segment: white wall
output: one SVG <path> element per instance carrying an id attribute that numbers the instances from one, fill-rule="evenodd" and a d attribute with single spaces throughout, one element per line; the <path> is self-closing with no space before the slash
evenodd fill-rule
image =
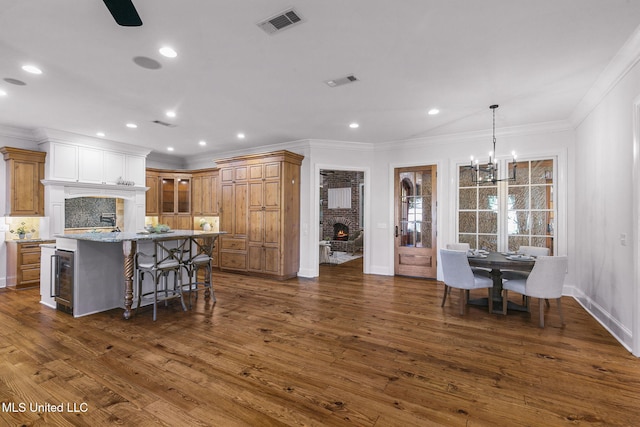
<path id="1" fill-rule="evenodd" d="M 491 136 L 489 129 L 485 132 L 389 143 L 380 145 L 308 140 L 306 150 L 297 150 L 306 156 L 302 167 L 301 258 L 300 277 L 314 277 L 318 276 L 319 194 L 319 170 L 324 169 L 354 170 L 365 171 L 365 246 L 364 272 L 371 274 L 394 275 L 394 196 L 393 191 L 394 169 L 400 167 L 436 164 L 438 168 L 438 209 L 437 218 L 438 244 L 442 246 L 455 241 L 456 183 L 455 171 L 458 163 L 467 163 L 470 153 L 488 152 L 491 148 Z M 566 285 L 569 294 L 575 280 L 574 265 L 571 258 L 574 247 L 570 226 L 574 203 L 572 181 L 569 176 L 570 166 L 573 162 L 574 142 L 573 131 L 567 123 L 553 123 L 498 131 L 498 155 L 516 150 L 520 159 L 558 157 L 558 205 L 559 217 L 567 219 L 557 225 L 558 241 L 558 253 L 570 255 L 570 265 Z"/>
<path id="2" fill-rule="evenodd" d="M 634 169 L 637 165 L 637 154 L 634 150 L 634 102 L 640 95 L 640 66 L 635 65 L 605 96 L 576 129 L 576 164 L 575 177 L 578 190 L 576 194 L 576 243 L 577 299 L 628 348 L 640 356 L 640 343 L 638 337 L 640 326 L 633 316 L 638 310 L 636 267 L 637 263 L 634 253 L 638 248 L 635 208 L 640 197 L 634 190 Z M 626 242 L 621 241 L 626 235 Z"/>

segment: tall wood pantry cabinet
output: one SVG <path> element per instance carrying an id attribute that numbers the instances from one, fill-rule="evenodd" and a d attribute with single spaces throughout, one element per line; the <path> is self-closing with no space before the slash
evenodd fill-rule
<path id="1" fill-rule="evenodd" d="M 220 269 L 234 271 L 285 279 L 295 277 L 299 269 L 300 189 L 300 168 L 303 156 L 283 150 L 269 153 L 243 156 L 215 161 L 219 168 L 220 230 L 228 233 L 220 237 Z"/>

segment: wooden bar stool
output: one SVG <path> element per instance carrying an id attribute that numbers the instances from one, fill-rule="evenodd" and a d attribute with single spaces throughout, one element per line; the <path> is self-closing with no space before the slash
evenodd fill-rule
<path id="1" fill-rule="evenodd" d="M 185 239 L 181 241 L 175 240 L 155 240 L 153 243 L 153 253 L 149 254 L 142 252 L 137 252 L 135 256 L 136 277 L 138 294 L 138 302 L 137 309 L 139 309 L 143 299 L 149 300 L 153 301 L 153 320 L 155 321 L 157 317 L 157 305 L 159 301 L 164 301 L 166 306 L 168 300 L 178 298 L 180 299 L 183 310 L 186 311 L 186 307 L 183 299 L 182 284 L 181 265 L 185 244 L 191 240 Z M 154 289 L 143 293 L 142 286 L 145 273 L 150 274 L 153 279 Z M 169 277 L 173 272 L 173 284 L 170 288 L 169 281 Z M 179 242 L 175 247 L 171 247 L 170 242 Z"/>
<path id="2" fill-rule="evenodd" d="M 182 266 L 186 269 L 189 279 L 189 283 L 183 286 L 188 286 L 189 298 L 189 307 L 192 308 L 191 297 L 193 292 L 197 301 L 199 291 L 203 289 L 206 300 L 211 297 L 215 304 L 216 299 L 212 284 L 212 255 L 215 244 L 215 238 L 211 236 L 191 237 L 191 246 L 184 252 L 189 254 L 184 258 Z M 201 281 L 198 275 L 201 269 L 204 274 Z"/>

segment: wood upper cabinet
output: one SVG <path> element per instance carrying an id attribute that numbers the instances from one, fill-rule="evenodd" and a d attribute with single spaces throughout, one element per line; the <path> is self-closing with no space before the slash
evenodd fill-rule
<path id="1" fill-rule="evenodd" d="M 45 158 L 47 153 L 43 152 L 27 150 L 9 147 L 1 147 L 0 151 L 3 155 L 6 162 L 6 182 L 8 186 L 6 190 L 6 214 L 9 216 L 44 216 L 44 187 L 41 182 L 44 178 Z"/>
<path id="2" fill-rule="evenodd" d="M 220 167 L 220 230 L 229 233 L 221 236 L 220 255 L 220 269 L 236 270 L 284 279 L 296 276 L 299 268 L 300 188 L 300 167 L 303 157 L 286 150 L 258 155 L 251 155 L 215 161 Z"/>
<path id="3" fill-rule="evenodd" d="M 175 174 L 160 175 L 160 214 L 191 214 L 191 174 L 175 173 Z"/>
<path id="4" fill-rule="evenodd" d="M 217 169 L 205 170 L 194 171 L 192 178 L 192 213 L 196 216 L 217 216 L 219 211 L 218 190 L 218 176 L 219 174 Z"/>
<path id="5" fill-rule="evenodd" d="M 158 216 L 159 223 L 166 224 L 173 229 L 184 229 L 189 230 L 193 229 L 192 204 L 192 174 L 170 170 L 146 168 L 146 185 L 149 189 L 146 194 L 146 216 Z"/>
<path id="6" fill-rule="evenodd" d="M 146 205 L 145 203 L 146 208 L 145 209 L 146 216 L 158 216 L 160 211 L 159 206 L 159 173 L 151 169 L 147 169 L 146 174 L 145 185 L 148 189 L 145 195 Z"/>

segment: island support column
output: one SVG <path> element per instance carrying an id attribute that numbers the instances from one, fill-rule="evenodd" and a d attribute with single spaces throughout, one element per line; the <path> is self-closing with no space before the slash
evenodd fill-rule
<path id="1" fill-rule="evenodd" d="M 124 265 L 124 284 L 125 288 L 124 309 L 123 318 L 126 320 L 130 319 L 132 315 L 131 309 L 133 301 L 133 291 L 134 257 L 136 250 L 136 242 L 132 240 L 125 240 L 123 243 Z"/>

